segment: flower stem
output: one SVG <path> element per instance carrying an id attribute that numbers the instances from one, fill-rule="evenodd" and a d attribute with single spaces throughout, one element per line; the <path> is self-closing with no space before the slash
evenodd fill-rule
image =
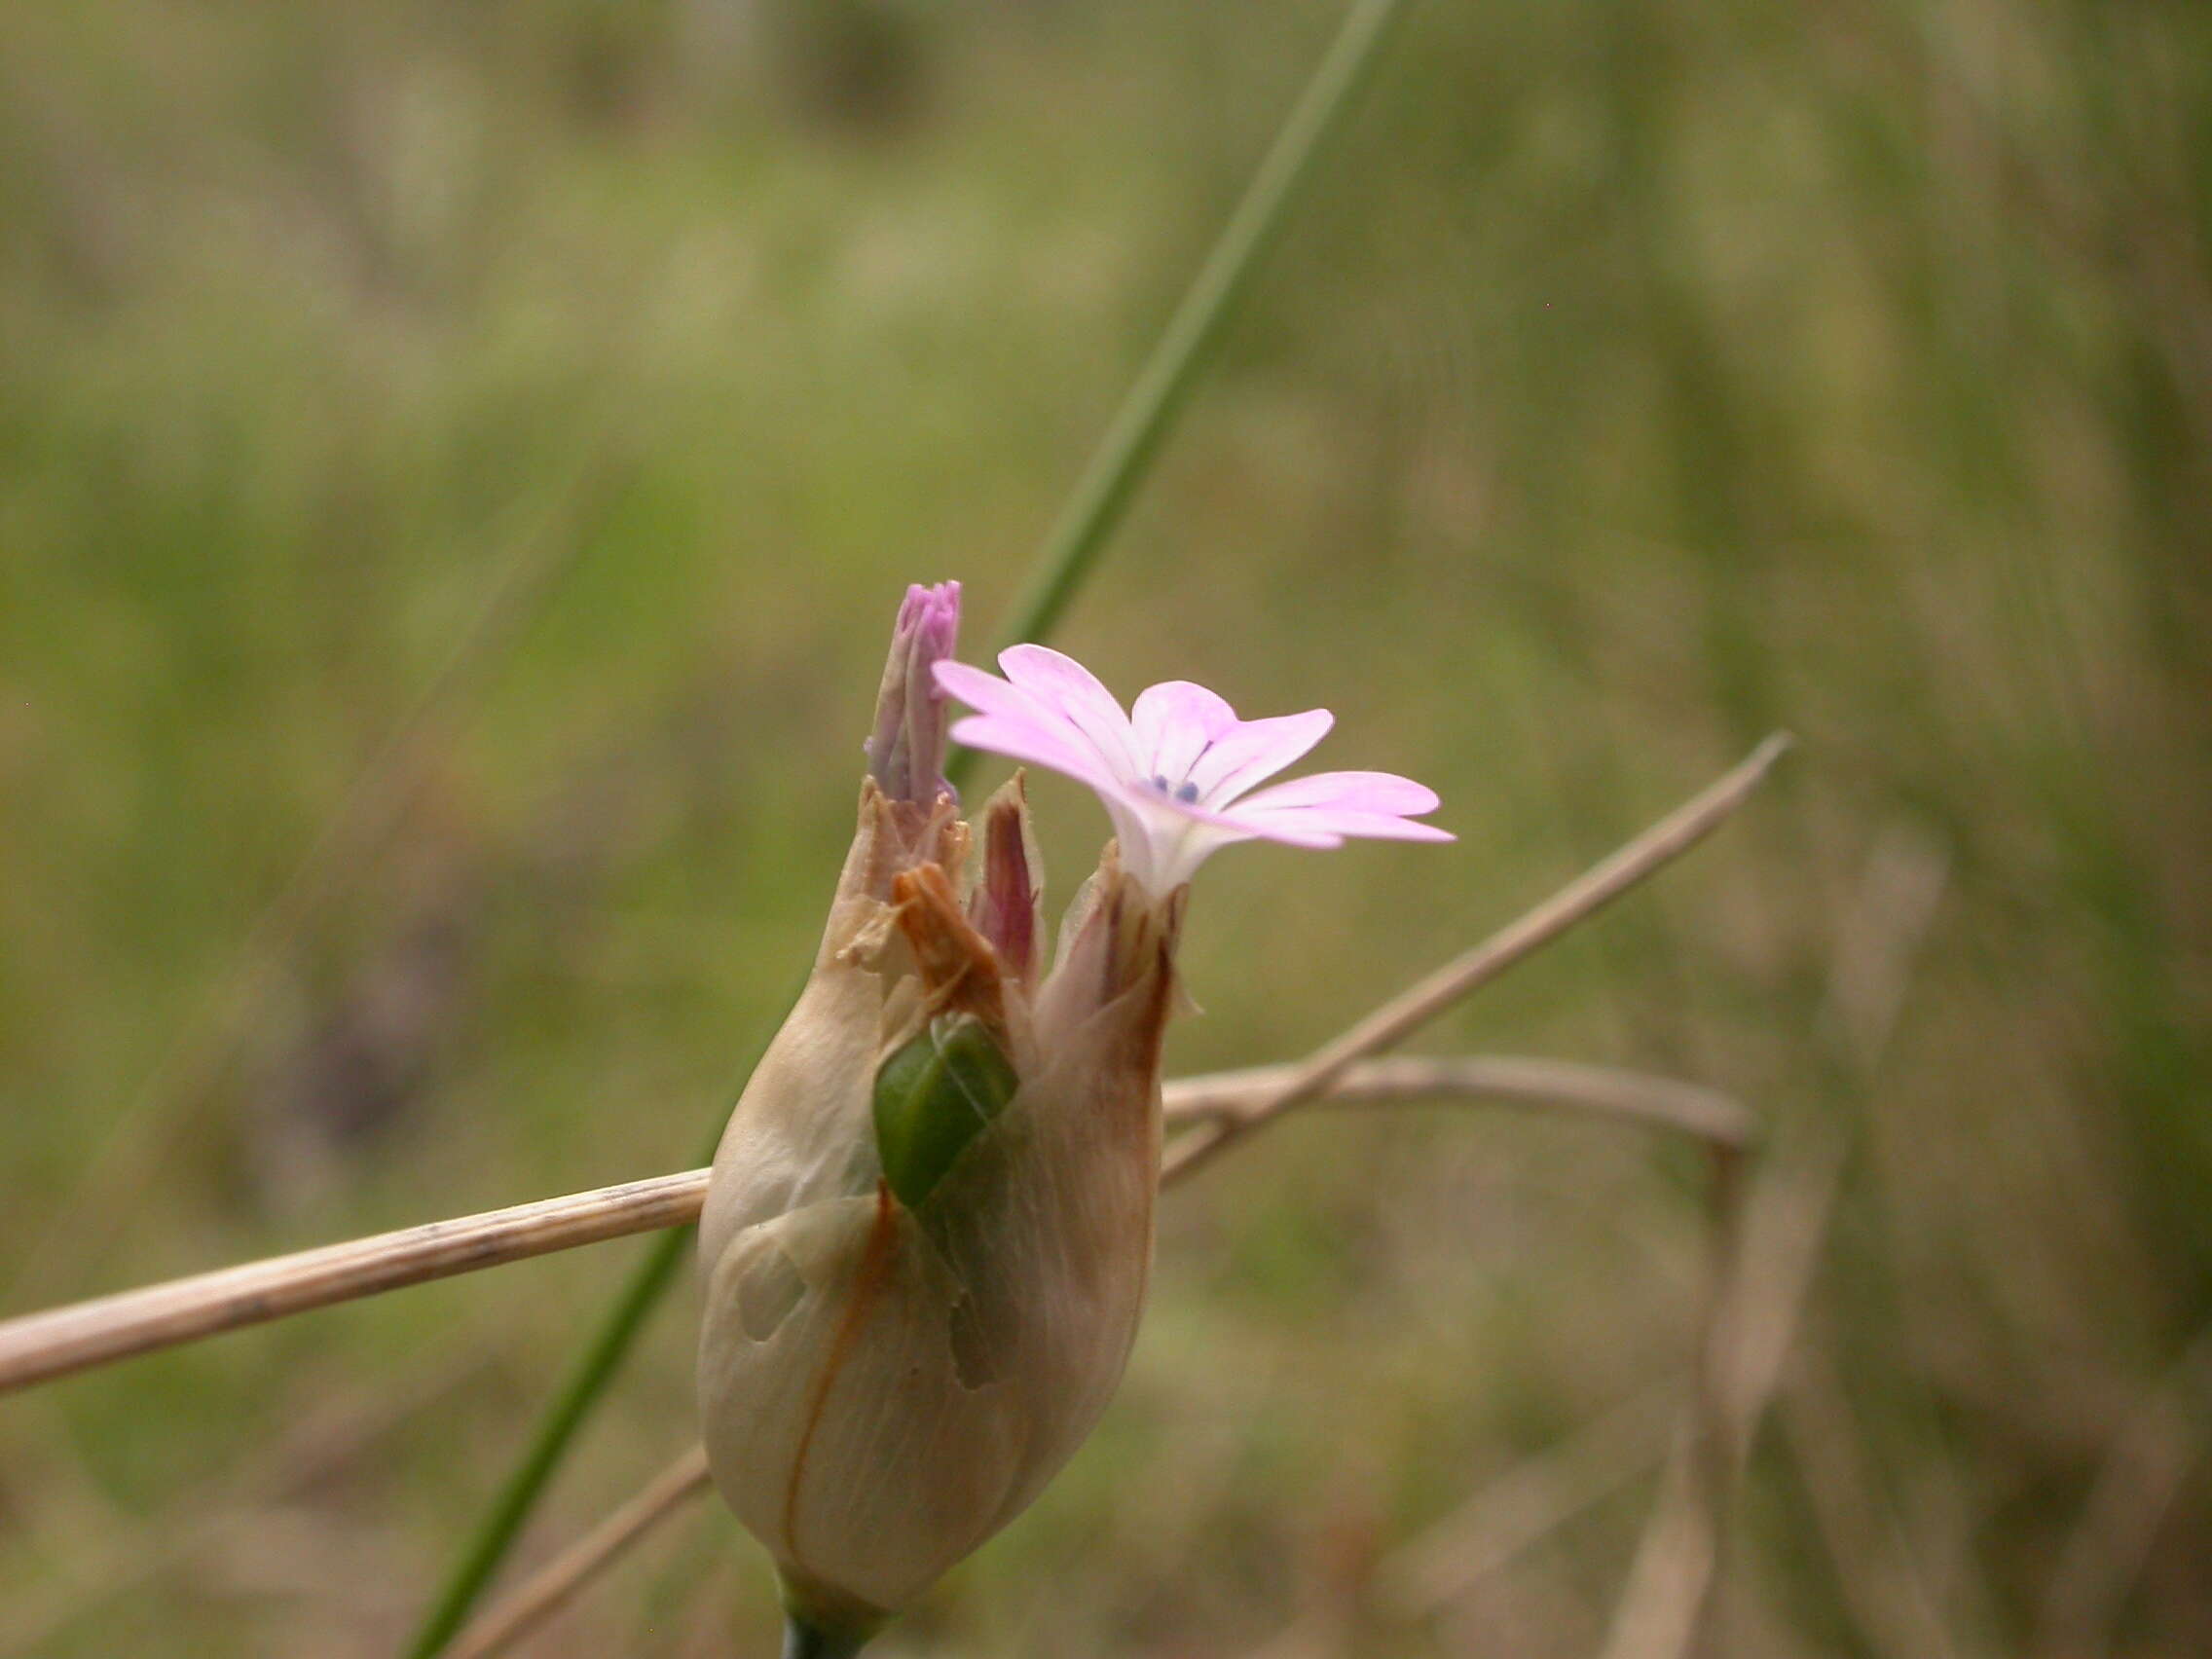
<path id="1" fill-rule="evenodd" d="M 1357 0 L 1111 424 L 1033 564 L 1033 575 L 1014 606 L 1005 637 L 1008 643 L 1045 640 L 1088 576 L 1169 432 L 1225 324 L 1248 289 L 1253 270 L 1275 240 L 1326 140 L 1340 124 L 1404 0 Z M 689 1229 L 656 1238 L 566 1380 L 532 1442 L 483 1517 L 409 1649 L 410 1659 L 430 1659 L 446 1647 L 496 1574 L 576 1433 L 610 1382 L 644 1320 L 673 1279 Z M 946 773 L 957 784 L 973 762 L 969 752 L 957 752 Z M 704 1150 L 711 1159 L 720 1125 Z"/>
<path id="2" fill-rule="evenodd" d="M 869 1634 L 855 1636 L 835 1634 L 815 1625 L 794 1614 L 787 1613 L 782 1659 L 850 1659 L 859 1653 L 870 1638 Z"/>

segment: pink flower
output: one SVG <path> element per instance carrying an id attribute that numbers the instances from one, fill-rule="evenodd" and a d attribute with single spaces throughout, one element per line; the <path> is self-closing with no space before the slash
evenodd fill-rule
<path id="1" fill-rule="evenodd" d="M 947 659 L 933 665 L 938 687 L 977 711 L 951 726 L 953 740 L 1065 773 L 1094 789 L 1115 824 L 1124 868 L 1151 892 L 1162 897 L 1182 885 L 1210 853 L 1233 842 L 1260 838 L 1305 847 L 1333 848 L 1351 836 L 1448 842 L 1449 832 L 1410 819 L 1435 810 L 1439 798 L 1427 788 L 1395 774 L 1362 771 L 1322 772 L 1255 792 L 1255 787 L 1306 755 L 1332 727 L 1327 709 L 1243 721 L 1220 696 L 1188 681 L 1158 683 L 1139 694 L 1129 714 L 1082 664 L 1043 645 L 1020 645 L 1000 653 L 1005 679 Z"/>

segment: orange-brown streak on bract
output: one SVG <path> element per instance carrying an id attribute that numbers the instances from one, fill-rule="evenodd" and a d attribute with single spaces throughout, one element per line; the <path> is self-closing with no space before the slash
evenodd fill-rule
<path id="1" fill-rule="evenodd" d="M 806 1465 L 830 1394 L 889 1269 L 895 1236 L 893 1199 L 887 1182 L 878 1180 L 876 1213 L 856 1276 L 853 1295 L 809 1405 L 807 1419 L 788 1482 L 783 1527 L 787 1551 L 793 1566 L 804 1568 L 796 1541 L 797 1502 Z"/>
<path id="2" fill-rule="evenodd" d="M 990 943 L 969 924 L 942 867 L 924 864 L 898 875 L 892 884 L 898 924 L 914 957 L 934 1011 L 972 1014 L 1002 1043 L 1007 1039 L 1004 982 L 997 955 Z"/>

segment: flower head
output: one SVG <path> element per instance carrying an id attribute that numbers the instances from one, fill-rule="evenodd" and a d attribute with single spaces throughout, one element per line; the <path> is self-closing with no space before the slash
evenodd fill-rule
<path id="1" fill-rule="evenodd" d="M 1175 961 L 1191 871 L 1215 847 L 1247 837 L 1331 847 L 1353 835 L 1449 839 L 1407 817 L 1437 805 L 1426 788 L 1383 773 L 1333 773 L 1256 791 L 1327 732 L 1327 711 L 1244 722 L 1215 694 L 1182 682 L 1150 687 L 1128 716 L 1079 664 L 1034 645 L 1003 653 L 1007 681 L 951 662 L 960 594 L 952 583 L 909 590 L 895 630 L 852 840 L 809 981 L 737 1101 L 716 1158 L 699 1229 L 706 1292 L 699 1359 L 702 1434 L 717 1488 L 777 1560 L 794 1631 L 823 1640 L 790 1651 L 846 1652 L 1025 1508 L 1086 1438 L 1117 1388 L 1146 1299 L 1161 1148 L 1160 1067 L 1164 1027 L 1177 1006 Z M 1018 776 L 967 823 L 942 774 L 948 694 L 977 708 L 953 736 L 1075 775 L 1097 790 L 1121 831 L 1047 949 L 1039 859 Z"/>
<path id="2" fill-rule="evenodd" d="M 698 1370 L 704 1442 L 718 1490 L 777 1560 L 793 1627 L 825 1640 L 791 1651 L 846 1651 L 1024 1509 L 1085 1439 L 1113 1395 L 1134 1338 L 1148 1281 L 1161 1152 L 1160 1051 L 1173 997 L 1183 895 L 1152 893 L 1108 858 L 1080 892 L 1052 953 L 1045 949 L 1041 868 L 1018 778 L 965 823 L 942 776 L 945 714 L 931 670 L 951 645 L 959 595 L 951 585 L 910 591 L 896 630 L 853 838 L 808 983 L 738 1100 L 717 1156 L 698 1235 L 706 1288 Z"/>
<path id="3" fill-rule="evenodd" d="M 1244 721 L 1220 695 L 1190 682 L 1164 682 L 1140 692 L 1128 714 L 1097 679 L 1070 657 L 1042 645 L 1020 645 L 1000 653 L 1005 679 L 947 659 L 934 666 L 937 686 L 977 711 L 951 726 L 953 740 L 1062 772 L 1093 788 L 1115 824 L 1125 870 L 1152 892 L 1163 895 L 1182 885 L 1210 853 L 1230 843 L 1256 838 L 1313 848 L 1337 847 L 1348 836 L 1447 842 L 1450 832 L 1412 820 L 1438 807 L 1436 793 L 1410 779 L 1372 770 L 1318 773 L 1262 790 L 1256 787 L 1305 756 L 1332 728 L 1333 717 L 1326 709 Z"/>

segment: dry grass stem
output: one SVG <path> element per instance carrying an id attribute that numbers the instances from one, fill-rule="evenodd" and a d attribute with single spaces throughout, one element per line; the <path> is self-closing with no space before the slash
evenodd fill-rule
<path id="1" fill-rule="evenodd" d="M 1710 1518 L 1711 1501 L 1699 1472 L 1701 1454 L 1693 1429 L 1683 1427 L 1667 1461 L 1652 1517 L 1641 1536 L 1603 1652 L 1605 1659 L 1654 1659 L 1694 1654 L 1718 1567 L 1717 1530 Z"/>
<path id="2" fill-rule="evenodd" d="M 2059 1558 L 2041 1609 L 2039 1649 L 2052 1653 L 2088 1653 L 2108 1650 L 2114 1629 L 2158 1532 L 2206 1449 L 2206 1423 L 2212 1420 L 2212 1329 L 2199 1335 L 2150 1391 L 2114 1439 L 2073 1532 Z"/>
<path id="3" fill-rule="evenodd" d="M 682 1510 L 708 1488 L 709 1474 L 703 1447 L 693 1444 L 636 1493 L 461 1634 L 450 1650 L 451 1659 L 492 1659 L 536 1630 L 661 1523 Z"/>
<path id="4" fill-rule="evenodd" d="M 1567 1110 L 1679 1131 L 1697 1139 L 1727 1146 L 1747 1146 L 1757 1136 L 1758 1121 L 1745 1106 L 1716 1090 L 1664 1077 L 1545 1058 L 1507 1056 L 1398 1057 L 1363 1061 L 1340 1074 L 1313 1103 L 1336 1106 L 1396 1104 L 1431 1097 Z M 1301 1065 L 1287 1064 L 1189 1078 L 1168 1086 L 1165 1096 L 1168 1125 L 1211 1126 L 1273 1113 L 1269 1107 L 1300 1074 Z"/>
<path id="5" fill-rule="evenodd" d="M 1963 1597 L 1946 1596 L 1944 1581 L 1971 1547 L 1960 1527 L 1939 1530 L 1929 1523 L 1957 1502 L 1904 1506 L 1894 1502 L 1882 1472 L 1836 1434 L 1862 1435 L 1863 1426 L 1835 1375 L 1832 1357 L 1811 1345 L 1797 1357 L 1780 1402 L 1785 1444 L 1803 1488 L 1847 1614 L 1864 1641 L 1881 1649 L 1936 1655 L 1973 1655 L 1991 1650 L 1969 1627 L 1991 1628 L 1990 1619 L 1973 1617 Z M 1874 841 L 1841 925 L 1836 959 L 1819 1030 L 1833 1059 L 1860 1089 L 1872 1088 L 1904 1000 L 1918 944 L 1946 890 L 1949 863 L 1948 849 L 1906 821 L 1888 825 Z M 1918 1354 L 1914 1368 L 1936 1368 L 1951 1333 L 1941 1320 L 1907 1303 L 1899 1336 Z M 1938 1436 L 1923 1440 L 1918 1459 L 1926 1487 L 1957 1489 Z M 1882 1140 L 1876 1136 L 1871 1169 L 1878 1191 L 1895 1179 Z M 1893 1190 L 1876 1208 L 1892 1229 L 1899 1213 Z M 1888 1247 L 1895 1260 L 1906 1260 L 1907 1244 L 1892 1231 Z M 2084 1401 L 2069 1403 L 2081 1417 L 2094 1417 L 2099 1409 Z"/>
<path id="6" fill-rule="evenodd" d="M 1886 1491 L 1851 1437 L 1865 1432 L 1825 1356 L 1808 1355 L 1795 1367 L 1781 1406 L 1781 1426 L 1802 1480 L 1820 1540 L 1832 1564 L 1844 1609 L 1862 1641 L 1875 1652 L 1927 1655 L 1931 1659 L 1973 1659 L 1981 1650 L 1961 1642 Z"/>
<path id="7" fill-rule="evenodd" d="M 638 1233 L 692 1223 L 704 1200 L 708 1170 L 696 1169 L 380 1235 L 155 1285 L 0 1323 L 0 1393 L 88 1368 L 348 1301 Z M 1329 1084 L 1327 1099 L 1362 1105 L 1462 1096 L 1519 1104 L 1555 1106 L 1672 1128 L 1714 1142 L 1736 1145 L 1751 1133 L 1751 1119 L 1740 1106 L 1717 1093 L 1668 1079 L 1537 1058 L 1466 1056 L 1372 1062 L 1348 1068 Z M 1269 1066 L 1170 1083 L 1163 1093 L 1170 1122 L 1219 1124 L 1267 1105 L 1295 1068 Z"/>
<path id="8" fill-rule="evenodd" d="M 28 1315 L 0 1323 L 0 1393 L 93 1366 L 349 1300 L 597 1241 L 682 1224 L 697 1217 L 709 1173 L 704 1169 L 660 1176 L 277 1257 Z"/>
<path id="9" fill-rule="evenodd" d="M 1739 1156 L 1716 1147 L 1708 1214 L 1714 1265 L 1699 1349 L 1699 1386 L 1669 1459 L 1659 1500 L 1638 1549 L 1604 1649 L 1606 1659 L 1681 1659 L 1702 1646 L 1722 1564 L 1729 1506 L 1759 1424 L 1777 1390 L 1841 1183 L 1849 1149 L 1845 1124 L 1802 1108 L 1785 1117 L 1755 1179 L 1746 1184 Z M 1891 834 L 1876 846 L 1830 968 L 1828 1005 L 1830 1038 L 1862 1079 L 1872 1079 L 1890 1040 L 1915 957 L 1944 887 L 1948 865 L 1939 848 L 1909 835 Z"/>
<path id="10" fill-rule="evenodd" d="M 1720 1568 L 1728 1504 L 1788 1352 L 1842 1175 L 1843 1131 L 1827 1120 L 1800 1115 L 1747 1191 L 1734 1170 L 1716 1168 L 1711 1212 L 1715 1260 L 1713 1294 L 1701 1337 L 1698 1385 L 1670 1454 L 1657 1504 L 1640 1545 L 1604 1648 L 1606 1659 L 1677 1659 L 1698 1650 Z"/>
<path id="11" fill-rule="evenodd" d="M 1704 791 L 1498 932 L 1417 983 L 1288 1070 L 1272 1094 L 1195 1134 L 1172 1152 L 1164 1173 L 1167 1180 L 1187 1176 L 1231 1145 L 1276 1117 L 1321 1095 L 1354 1063 L 1400 1042 L 1416 1030 L 1690 850 L 1740 808 L 1793 741 L 1783 732 L 1764 739 L 1750 756 Z"/>

